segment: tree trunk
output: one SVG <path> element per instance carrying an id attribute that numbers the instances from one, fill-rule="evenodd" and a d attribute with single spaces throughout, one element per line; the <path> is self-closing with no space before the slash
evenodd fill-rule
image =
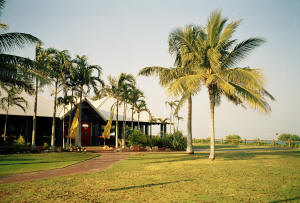
<path id="1" fill-rule="evenodd" d="M 215 104 L 214 97 L 213 93 L 211 89 L 209 89 L 209 94 L 210 110 L 210 128 L 211 132 L 210 145 L 210 154 L 209 158 L 210 160 L 214 160 L 215 158 L 215 136 L 214 119 L 214 110 Z"/>
<path id="2" fill-rule="evenodd" d="M 38 92 L 38 79 L 36 78 L 35 96 L 34 111 L 33 118 L 33 122 L 32 137 L 32 141 L 31 150 L 35 150 L 36 148 L 35 137 L 36 139 L 36 124 L 37 108 Z"/>
<path id="3" fill-rule="evenodd" d="M 124 107 L 123 122 L 123 126 L 122 141 L 122 148 L 125 148 L 125 138 L 126 124 L 126 110 L 127 106 L 125 100 L 124 102 Z"/>
<path id="4" fill-rule="evenodd" d="M 82 98 L 83 90 L 83 86 L 81 86 L 80 91 L 80 100 L 78 108 L 79 108 L 78 124 L 77 135 L 75 141 L 76 143 L 74 144 L 78 147 L 81 147 L 81 124 L 82 108 Z"/>
<path id="5" fill-rule="evenodd" d="M 134 113 L 134 109 L 132 109 L 131 122 L 131 127 L 133 131 L 134 125 L 133 121 Z"/>
<path id="6" fill-rule="evenodd" d="M 189 96 L 188 101 L 188 112 L 187 129 L 187 146 L 186 153 L 190 154 L 194 154 L 194 152 L 192 142 L 192 98 L 193 97 Z"/>
<path id="7" fill-rule="evenodd" d="M 56 111 L 56 107 L 57 97 L 58 81 L 56 81 L 55 84 L 55 89 L 54 104 L 53 114 L 52 127 L 51 142 L 51 149 L 53 150 L 55 147 L 55 127 Z"/>
<path id="8" fill-rule="evenodd" d="M 8 115 L 9 105 L 8 106 L 6 113 L 5 121 L 4 132 L 4 139 L 3 137 L 4 141 L 4 145 L 6 145 L 6 140 L 7 126 Z"/>
<path id="9" fill-rule="evenodd" d="M 118 119 L 118 112 L 119 102 L 117 99 L 117 105 L 116 109 L 117 107 L 116 111 L 117 115 L 116 113 L 116 129 L 115 127 L 116 133 L 116 138 L 115 143 L 116 141 L 115 146 L 117 150 L 118 146 L 118 136 L 119 132 Z"/>
<path id="10" fill-rule="evenodd" d="M 63 105 L 63 122 L 62 120 L 63 126 L 62 125 L 63 129 L 61 130 L 63 130 L 62 135 L 63 149 L 65 148 L 65 121 L 64 123 L 65 117 L 65 105 Z"/>
<path id="11" fill-rule="evenodd" d="M 140 111 L 138 114 L 138 127 L 140 130 Z"/>
<path id="12" fill-rule="evenodd" d="M 70 136 L 71 123 L 72 115 L 73 101 L 73 90 L 70 92 L 72 92 L 71 95 L 72 95 L 71 106 L 69 113 L 69 119 L 68 126 L 68 130 L 69 140 L 68 138 L 69 142 L 69 146 L 73 145 L 72 144 L 72 140 Z"/>

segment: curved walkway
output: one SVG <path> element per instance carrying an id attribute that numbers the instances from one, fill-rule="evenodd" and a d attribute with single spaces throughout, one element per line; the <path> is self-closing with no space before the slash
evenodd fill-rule
<path id="1" fill-rule="evenodd" d="M 126 152 L 118 153 L 112 152 L 109 152 L 105 153 L 101 153 L 101 156 L 81 162 L 80 163 L 69 166 L 63 168 L 53 169 L 41 171 L 33 172 L 18 174 L 10 176 L 2 177 L 0 179 L 0 184 L 3 184 L 15 182 L 19 182 L 27 180 L 31 180 L 43 178 L 48 178 L 57 176 L 61 176 L 73 174 L 87 173 L 92 172 L 98 171 L 102 171 L 106 169 L 113 164 L 123 159 L 128 157 L 130 153 L 124 153 Z"/>

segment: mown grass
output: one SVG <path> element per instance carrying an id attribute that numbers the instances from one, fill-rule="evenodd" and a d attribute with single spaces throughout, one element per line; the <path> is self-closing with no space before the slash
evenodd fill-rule
<path id="1" fill-rule="evenodd" d="M 237 145 L 231 144 L 216 144 L 215 147 L 216 150 L 221 150 L 219 151 L 228 150 L 256 150 L 263 149 L 274 148 L 273 146 L 267 145 L 263 146 L 249 145 L 241 144 Z M 210 144 L 208 143 L 203 144 L 201 143 L 193 143 L 194 149 L 198 149 L 203 150 L 208 149 L 210 148 Z"/>
<path id="2" fill-rule="evenodd" d="M 52 153 L 28 154 L 18 154 L 0 155 L 0 176 L 9 175 L 20 173 L 37 171 L 49 169 L 60 168 L 80 162 L 98 156 L 97 154 L 89 153 L 64 152 L 54 152 Z"/>
<path id="3" fill-rule="evenodd" d="M 295 150 L 275 151 L 218 151 L 216 161 L 208 161 L 208 152 L 200 152 L 193 155 L 187 155 L 183 153 L 139 153 L 117 163 L 105 171 L 85 174 L 60 177 L 0 185 L 0 196 L 3 202 L 260 202 L 268 202 L 286 200 L 300 201 L 300 150 Z"/>

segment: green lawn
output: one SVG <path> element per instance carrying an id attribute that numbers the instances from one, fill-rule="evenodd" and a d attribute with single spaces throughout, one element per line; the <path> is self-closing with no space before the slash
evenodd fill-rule
<path id="1" fill-rule="evenodd" d="M 283 200 L 291 200 L 300 201 L 300 150 L 276 151 L 218 151 L 216 161 L 208 161 L 208 152 L 200 152 L 193 155 L 187 155 L 183 153 L 143 153 L 132 155 L 128 158 L 117 163 L 105 171 L 92 173 L 60 177 L 0 185 L 0 196 L 3 202 L 126 202 L 230 202 L 269 202 Z"/>
<path id="2" fill-rule="evenodd" d="M 4 155 L 0 155 L 0 176 L 26 172 L 29 172 L 43 170 L 56 168 L 60 168 L 80 162 L 98 156 L 97 154 L 89 153 L 64 152 L 55 153 L 54 152 L 52 153 L 30 154 L 18 154 Z"/>
<path id="3" fill-rule="evenodd" d="M 249 145 L 239 144 L 241 145 L 225 144 L 216 144 L 215 147 L 216 150 L 243 150 L 243 149 L 247 150 L 251 150 L 255 149 L 256 150 L 258 149 L 273 148 L 273 146 L 263 146 Z M 195 149 L 209 149 L 210 147 L 210 145 L 208 144 L 194 143 L 193 145 Z"/>

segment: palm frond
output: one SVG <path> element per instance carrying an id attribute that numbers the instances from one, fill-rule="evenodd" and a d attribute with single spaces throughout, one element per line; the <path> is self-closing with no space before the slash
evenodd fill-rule
<path id="1" fill-rule="evenodd" d="M 0 51 L 1 53 L 12 50 L 13 49 L 20 48 L 24 48 L 25 45 L 34 45 L 40 41 L 39 39 L 29 34 L 23 33 L 6 33 L 0 35 Z"/>

